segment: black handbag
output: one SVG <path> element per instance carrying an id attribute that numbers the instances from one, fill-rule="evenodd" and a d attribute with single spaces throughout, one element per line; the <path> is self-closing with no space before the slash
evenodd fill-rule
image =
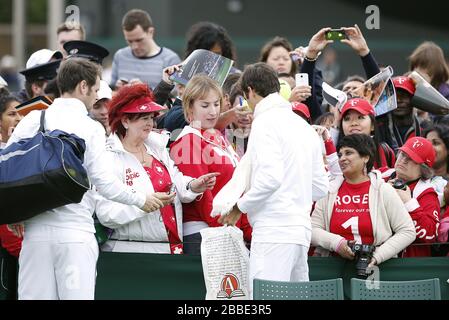
<path id="1" fill-rule="evenodd" d="M 90 189 L 90 183 L 86 171 L 83 166 L 84 154 L 86 146 L 84 140 L 73 134 L 69 134 L 61 130 L 45 131 L 44 124 L 45 110 L 41 112 L 39 132 L 33 137 L 21 140 L 0 151 L 0 224 L 5 224 L 21 222 L 43 212 L 72 203 L 79 203 L 86 191 Z"/>

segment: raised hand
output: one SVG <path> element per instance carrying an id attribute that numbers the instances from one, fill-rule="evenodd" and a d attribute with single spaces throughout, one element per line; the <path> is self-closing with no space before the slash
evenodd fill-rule
<path id="1" fill-rule="evenodd" d="M 192 181 L 191 180 L 190 186 L 191 190 L 196 193 L 202 193 L 208 189 L 210 190 L 214 188 L 216 181 L 216 177 L 221 174 L 217 172 L 213 173 L 211 173 L 203 175 L 196 179 Z"/>
<path id="2" fill-rule="evenodd" d="M 316 59 L 318 55 L 329 43 L 333 43 L 333 40 L 326 40 L 325 35 L 325 33 L 332 29 L 329 27 L 325 27 L 327 28 L 323 28 L 319 31 L 310 39 L 306 54 L 306 57 L 310 59 Z"/>
<path id="3" fill-rule="evenodd" d="M 162 80 L 167 83 L 173 85 L 173 81 L 170 78 L 171 75 L 176 72 L 180 70 L 181 65 L 179 64 L 180 65 L 175 65 L 167 67 L 164 69 L 163 70 L 162 76 Z"/>
<path id="4" fill-rule="evenodd" d="M 360 29 L 356 23 L 353 27 L 347 27 L 341 28 L 345 31 L 347 38 L 348 39 L 342 39 L 341 42 L 347 44 L 361 56 L 365 56 L 369 53 L 369 49 L 366 41 Z"/>
<path id="5" fill-rule="evenodd" d="M 311 95 L 311 86 L 307 86 L 309 85 L 305 86 L 297 86 L 292 90 L 291 95 L 289 99 L 290 102 L 298 101 L 299 102 L 303 102 L 307 100 Z"/>

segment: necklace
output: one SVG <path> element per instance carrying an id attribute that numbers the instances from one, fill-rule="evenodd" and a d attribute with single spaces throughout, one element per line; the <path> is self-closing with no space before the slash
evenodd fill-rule
<path id="1" fill-rule="evenodd" d="M 139 161 L 141 164 L 145 164 L 146 160 L 145 159 L 145 155 L 144 148 L 146 152 L 146 150 L 144 146 L 141 147 L 139 151 L 132 151 L 127 147 L 124 145 L 126 151 L 127 151 L 135 155 L 141 154 L 141 161 L 138 156 L 135 156 Z"/>

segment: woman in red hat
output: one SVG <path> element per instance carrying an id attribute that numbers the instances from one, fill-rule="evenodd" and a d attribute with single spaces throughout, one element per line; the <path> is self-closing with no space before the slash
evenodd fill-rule
<path id="1" fill-rule="evenodd" d="M 113 229 L 113 233 L 103 247 L 103 250 L 118 252 L 145 252 L 178 254 L 183 253 L 182 234 L 182 207 L 181 202 L 191 202 L 206 190 L 214 187 L 216 180 L 216 173 L 210 173 L 200 176 L 196 179 L 185 176 L 178 170 L 170 158 L 166 147 L 169 137 L 152 131 L 154 117 L 166 109 L 155 102 L 153 94 L 145 83 L 131 86 L 123 86 L 109 103 L 109 121 L 111 129 L 111 135 L 106 143 L 111 162 L 115 164 L 115 173 L 130 189 L 143 192 L 153 196 L 153 211 L 149 214 L 137 208 L 110 201 L 100 197 L 96 210 L 97 216 L 102 224 Z"/>
<path id="2" fill-rule="evenodd" d="M 223 226 L 218 221 L 218 217 L 214 218 L 210 216 L 214 197 L 231 178 L 237 164 L 240 159 L 230 144 L 225 140 L 220 131 L 214 129 L 218 120 L 223 99 L 222 91 L 218 83 L 205 75 L 196 75 L 188 82 L 183 95 L 183 105 L 184 115 L 189 125 L 184 128 L 175 141 L 171 145 L 170 155 L 180 170 L 185 174 L 195 177 L 212 172 L 220 172 L 215 187 L 205 192 L 202 198 L 190 203 L 184 204 L 184 237 L 186 254 L 200 254 L 201 236 L 200 232 L 203 228 Z M 243 215 L 237 226 L 243 230 L 245 241 L 250 242 L 252 230 L 245 215 Z"/>
<path id="3" fill-rule="evenodd" d="M 374 156 L 374 169 L 380 169 L 390 168 L 394 167 L 395 161 L 395 155 L 393 150 L 385 143 L 378 140 L 379 135 L 376 121 L 374 108 L 370 104 L 369 102 L 361 98 L 354 98 L 348 100 L 341 109 L 341 113 L 339 140 L 345 136 L 358 133 L 361 134 L 365 134 L 372 137 L 376 146 L 376 152 Z M 326 130 L 321 130 L 320 133 L 325 143 L 327 158 L 329 165 L 329 169 L 331 173 L 338 174 L 340 170 L 338 166 L 335 146 L 328 131 Z"/>
<path id="4" fill-rule="evenodd" d="M 389 178 L 390 183 L 397 186 L 396 190 L 406 207 L 415 225 L 416 233 L 416 244 L 433 243 L 437 241 L 437 232 L 439 223 L 440 207 L 438 196 L 430 181 L 433 174 L 432 167 L 435 160 L 435 151 L 431 142 L 424 138 L 420 137 L 413 137 L 408 140 L 400 149 L 395 166 L 395 171 Z M 403 252 L 403 257 L 408 257 L 431 256 L 431 246 L 410 246 Z M 404 188 L 399 188 L 401 183 L 405 183 Z"/>

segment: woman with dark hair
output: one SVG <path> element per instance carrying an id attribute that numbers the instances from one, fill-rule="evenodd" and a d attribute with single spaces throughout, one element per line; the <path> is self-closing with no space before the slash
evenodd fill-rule
<path id="1" fill-rule="evenodd" d="M 446 62 L 443 51 L 438 45 L 430 41 L 426 41 L 418 46 L 409 57 L 410 64 L 409 65 L 409 70 L 418 72 L 425 77 L 427 76 L 430 83 L 435 88 L 447 99 L 449 99 L 449 85 L 447 82 L 449 79 L 449 68 Z"/>
<path id="2" fill-rule="evenodd" d="M 357 133 L 363 133 L 372 137 L 376 146 L 376 151 L 374 157 L 374 168 L 393 167 L 395 163 L 395 155 L 393 150 L 385 143 L 381 143 L 379 140 L 379 135 L 376 121 L 374 108 L 370 105 L 368 101 L 358 98 L 348 100 L 342 108 L 341 115 L 339 139 L 341 139 L 345 136 Z"/>
<path id="3" fill-rule="evenodd" d="M 1 87 L 0 98 L 0 150 L 3 149 L 11 134 L 13 129 L 15 128 L 22 118 L 14 108 L 21 103 L 5 89 Z M 0 245 L 4 248 L 13 256 L 18 257 L 21 249 L 22 239 L 13 234 L 7 227 L 6 225 L 0 225 Z"/>
<path id="4" fill-rule="evenodd" d="M 384 169 L 394 167 L 395 161 L 395 155 L 393 150 L 385 143 L 379 142 L 374 108 L 366 100 L 359 98 L 354 98 L 347 101 L 342 108 L 341 113 L 341 118 L 339 128 L 339 141 L 345 137 L 354 134 L 364 134 L 372 137 L 376 148 L 373 156 L 374 166 L 375 169 L 383 168 Z M 335 154 L 335 147 L 328 130 L 320 130 L 319 133 L 322 137 L 324 141 L 326 150 L 327 160 L 329 164 L 329 169 L 332 175 L 340 171 L 339 170 Z"/>
<path id="5" fill-rule="evenodd" d="M 440 203 L 441 208 L 445 207 L 446 203 L 444 196 L 444 189 L 449 179 L 449 126 L 441 124 L 437 124 L 430 127 L 424 133 L 424 137 L 431 142 L 436 153 L 435 162 L 433 166 L 434 174 L 431 180 L 431 182 L 438 195 Z M 443 213 L 444 211 L 440 212 Z"/>
<path id="6" fill-rule="evenodd" d="M 22 118 L 22 116 L 16 111 L 16 107 L 20 104 L 18 100 L 13 96 L 8 94 L 0 95 L 0 135 L 1 139 L 0 144 L 0 149 L 4 148 L 11 134 L 13 129 L 15 128 Z"/>
<path id="7" fill-rule="evenodd" d="M 354 254 L 349 245 L 354 243 L 372 245 L 376 247 L 369 266 L 379 264 L 395 256 L 414 241 L 416 235 L 412 221 L 400 198 L 394 191 L 391 185 L 385 183 L 378 171 L 372 171 L 376 149 L 374 141 L 366 134 L 352 134 L 343 137 L 338 143 L 338 154 L 342 175 L 336 177 L 331 182 L 328 196 L 318 201 L 312 214 L 312 245 L 317 246 L 314 254 L 324 256 L 334 252 L 346 259 L 354 259 Z"/>
<path id="8" fill-rule="evenodd" d="M 289 41 L 285 38 L 277 36 L 266 43 L 263 47 L 261 51 L 259 61 L 264 62 L 271 66 L 279 74 L 288 74 L 294 77 L 298 68 L 291 58 L 290 54 L 293 50 L 293 47 Z"/>
<path id="9" fill-rule="evenodd" d="M 187 34 L 187 46 L 185 52 L 185 59 L 196 49 L 203 49 L 208 50 L 230 59 L 236 61 L 237 58 L 234 45 L 225 28 L 217 24 L 210 22 L 199 22 L 191 26 Z"/>
<path id="10" fill-rule="evenodd" d="M 114 172 L 130 189 L 142 192 L 152 197 L 154 210 L 149 214 L 134 206 L 128 206 L 99 197 L 96 210 L 97 217 L 102 224 L 114 230 L 109 240 L 103 245 L 103 250 L 117 252 L 166 253 L 177 254 L 183 253 L 182 234 L 182 207 L 181 202 L 190 202 L 200 195 L 207 189 L 214 188 L 216 174 L 212 173 L 200 176 L 196 179 L 185 176 L 179 171 L 170 158 L 166 147 L 169 136 L 153 132 L 153 118 L 165 108 L 155 103 L 153 94 L 146 84 L 142 84 L 121 87 L 109 104 L 109 121 L 111 129 L 111 135 L 107 141 L 107 149 L 110 160 L 114 165 Z"/>

